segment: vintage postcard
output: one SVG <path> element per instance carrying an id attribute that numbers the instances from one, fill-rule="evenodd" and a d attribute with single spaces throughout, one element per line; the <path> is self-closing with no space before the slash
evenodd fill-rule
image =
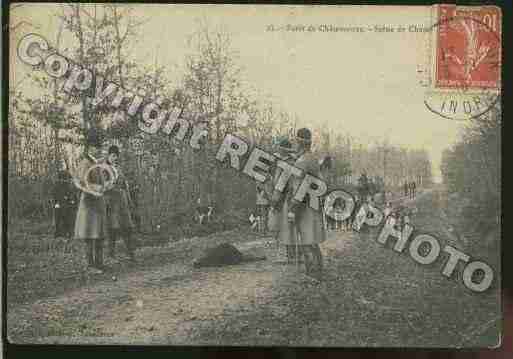
<path id="1" fill-rule="evenodd" d="M 502 12 L 498 6 L 341 6 L 114 4 L 66 3 L 11 3 L 9 10 L 9 48 L 8 147 L 7 235 L 2 242 L 7 254 L 7 338 L 10 343 L 230 346 L 496 348 L 501 345 L 501 128 Z"/>

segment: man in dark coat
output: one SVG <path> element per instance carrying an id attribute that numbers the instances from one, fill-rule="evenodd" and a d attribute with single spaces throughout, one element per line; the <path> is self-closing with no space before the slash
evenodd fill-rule
<path id="1" fill-rule="evenodd" d="M 412 183 L 411 181 L 410 188 L 410 195 L 411 199 L 414 199 L 416 195 L 416 184 L 414 180 Z"/>
<path id="2" fill-rule="evenodd" d="M 108 151 L 107 164 L 115 168 L 117 177 L 112 187 L 105 192 L 107 220 L 107 224 L 109 239 L 109 257 L 114 260 L 115 258 L 115 250 L 116 242 L 120 236 L 123 238 L 131 261 L 135 261 L 135 244 L 133 238 L 133 233 L 135 226 L 132 217 L 130 205 L 129 191 L 128 184 L 118 164 L 118 160 L 120 153 L 119 148 L 113 144 Z"/>
<path id="3" fill-rule="evenodd" d="M 135 224 L 136 230 L 140 233 L 141 227 L 141 219 L 139 211 L 139 199 L 140 189 L 139 184 L 135 180 L 132 172 L 132 175 L 128 175 L 129 181 L 129 191 L 130 203 L 132 214 L 132 218 Z"/>
<path id="4" fill-rule="evenodd" d="M 63 170 L 58 173 L 57 180 L 54 185 L 53 192 L 55 227 L 55 237 L 61 237 L 72 238 L 74 229 L 74 218 L 77 205 L 77 190 L 73 185 L 71 176 L 68 171 Z"/>
<path id="5" fill-rule="evenodd" d="M 366 198 L 369 194 L 369 184 L 367 176 L 365 172 L 364 173 L 363 172 L 358 180 L 358 184 L 359 186 L 358 191 L 361 198 Z"/>

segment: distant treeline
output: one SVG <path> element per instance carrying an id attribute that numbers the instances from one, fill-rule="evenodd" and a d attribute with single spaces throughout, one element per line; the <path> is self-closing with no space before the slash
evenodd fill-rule
<path id="1" fill-rule="evenodd" d="M 255 206 L 255 182 L 216 163 L 215 152 L 226 133 L 234 133 L 253 144 L 272 151 L 272 139 L 278 135 L 293 135 L 300 117 L 280 108 L 276 103 L 255 94 L 244 81 L 243 71 L 229 34 L 201 22 L 188 39 L 189 52 L 182 62 L 183 71 L 180 81 L 172 82 L 165 76 L 175 70 L 159 64 L 156 52 L 153 65 L 143 66 L 134 61 L 133 45 L 140 41 L 139 35 L 144 24 L 134 7 L 111 4 L 60 4 L 54 20 L 56 37 L 52 45 L 59 53 L 103 76 L 106 82 L 113 81 L 128 89 L 140 90 L 151 99 L 163 98 L 166 106 L 181 109 L 192 123 L 203 122 L 208 125 L 209 137 L 202 150 L 193 150 L 171 137 L 160 133 L 153 135 L 143 134 L 137 127 L 137 122 L 106 106 L 91 107 L 83 93 L 68 94 L 60 90 L 60 84 L 42 71 L 27 68 L 28 76 L 22 81 L 10 80 L 9 117 L 9 165 L 8 172 L 9 200 L 9 219 L 22 217 L 51 218 L 51 189 L 67 152 L 83 152 L 83 134 L 86 127 L 93 127 L 103 134 L 108 144 L 118 144 L 122 150 L 122 167 L 132 184 L 139 187 L 139 202 L 143 227 L 150 227 L 161 220 L 191 210 L 199 197 L 203 203 L 215 203 L 218 212 L 229 211 L 242 217 Z M 313 128 L 315 150 L 320 156 L 328 154 L 335 158 L 335 164 L 331 180 L 336 184 L 353 188 L 362 172 L 391 188 L 402 185 L 405 180 L 415 180 L 419 184 L 431 184 L 431 164 L 427 151 L 406 149 L 384 142 L 368 144 L 348 135 L 331 130 Z M 23 34 L 12 31 L 13 41 L 19 40 Z M 15 66 L 28 66 L 17 62 Z"/>

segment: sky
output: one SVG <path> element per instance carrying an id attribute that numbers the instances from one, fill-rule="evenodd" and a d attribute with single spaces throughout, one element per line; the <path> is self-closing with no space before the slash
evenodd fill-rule
<path id="1" fill-rule="evenodd" d="M 233 48 L 238 52 L 238 62 L 243 68 L 244 82 L 262 94 L 270 97 L 283 109 L 298 116 L 300 125 L 328 128 L 335 132 L 348 133 L 365 141 L 381 140 L 387 137 L 389 142 L 411 148 L 425 148 L 431 155 L 435 179 L 440 179 L 439 167 L 442 151 L 456 141 L 462 123 L 444 119 L 430 112 L 424 105 L 424 95 L 427 89 L 420 84 L 432 60 L 429 48 L 431 32 L 409 32 L 411 25 L 428 27 L 436 21 L 432 19 L 432 8 L 425 6 L 389 7 L 339 6 L 271 6 L 136 4 L 134 14 L 146 21 L 140 29 L 138 40 L 133 45 L 131 53 L 138 63 L 152 65 L 157 57 L 159 65 L 167 66 L 167 76 L 172 80 L 178 80 L 182 73 L 184 57 L 188 52 L 186 39 L 197 27 L 198 21 L 207 21 L 212 27 L 221 27 L 231 35 Z M 54 41 L 60 24 L 52 14 L 59 10 L 58 5 L 48 4 L 23 5 L 11 12 L 11 21 L 26 20 L 33 24 L 20 27 L 15 36 L 31 32 L 39 33 L 50 41 Z M 11 81 L 21 78 L 30 68 L 20 62 L 11 50 Z M 321 25 L 340 27 L 362 27 L 366 32 L 321 32 Z M 33 91 L 33 85 L 24 81 L 19 88 L 27 92 Z M 394 28 L 395 32 L 378 32 L 374 26 Z M 305 31 L 287 31 L 287 26 L 294 27 Z M 398 26 L 404 26 L 407 31 L 397 32 Z M 270 25 L 282 30 L 268 31 Z M 17 46 L 14 37 L 10 48 Z M 315 31 L 306 31 L 310 25 Z"/>

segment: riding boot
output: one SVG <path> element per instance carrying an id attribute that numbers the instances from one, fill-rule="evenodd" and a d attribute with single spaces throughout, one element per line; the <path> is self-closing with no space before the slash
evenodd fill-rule
<path id="1" fill-rule="evenodd" d="M 93 245 L 94 240 L 92 239 L 87 239 L 83 242 L 85 242 L 86 250 L 86 255 L 87 263 L 89 267 L 94 267 L 94 260 Z"/>
<path id="2" fill-rule="evenodd" d="M 313 254 L 311 248 L 308 248 L 311 246 L 301 246 L 305 248 L 301 248 L 302 256 L 304 259 L 306 274 L 310 276 L 313 272 Z"/>
<path id="3" fill-rule="evenodd" d="M 126 233 L 124 237 L 125 245 L 127 249 L 128 254 L 131 262 L 135 260 L 135 248 L 133 238 L 131 233 Z"/>
<path id="4" fill-rule="evenodd" d="M 103 266 L 103 245 L 104 240 L 102 239 L 96 239 L 94 240 L 95 244 L 95 256 L 94 261 L 95 259 L 95 264 L 94 264 L 96 268 L 101 269 Z"/>
<path id="5" fill-rule="evenodd" d="M 114 230 L 111 230 L 109 241 L 109 257 L 114 258 L 115 258 L 115 252 L 116 242 L 119 235 L 119 233 L 117 229 L 112 229 Z"/>
<path id="6" fill-rule="evenodd" d="M 321 275 L 323 272 L 323 258 L 322 253 L 318 244 L 314 245 L 313 244 L 314 256 L 316 258 L 317 266 L 317 270 Z"/>
<path id="7" fill-rule="evenodd" d="M 286 250 L 286 253 L 287 263 L 291 263 L 293 259 L 293 246 L 289 245 L 287 245 L 285 246 Z"/>

